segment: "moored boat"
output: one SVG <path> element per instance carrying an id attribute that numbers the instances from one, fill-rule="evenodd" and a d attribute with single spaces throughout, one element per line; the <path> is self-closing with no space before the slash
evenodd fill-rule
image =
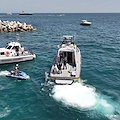
<path id="1" fill-rule="evenodd" d="M 33 51 L 27 50 L 29 51 L 24 50 L 24 46 L 23 48 L 20 43 L 17 41 L 16 42 L 12 42 L 8 43 L 6 47 L 4 48 L 0 48 L 0 64 L 12 63 L 25 61 L 32 60 L 37 57 L 36 56 L 36 55 L 31 52 Z"/>
<path id="2" fill-rule="evenodd" d="M 82 20 L 80 24 L 80 25 L 84 25 L 87 26 L 91 25 L 91 22 L 89 22 L 86 20 Z"/>
<path id="3" fill-rule="evenodd" d="M 75 44 L 73 40 L 73 36 L 63 36 L 63 39 L 62 44 L 61 44 L 56 57 L 55 58 L 54 62 L 51 68 L 50 74 L 51 80 L 55 82 L 57 84 L 72 84 L 74 82 L 78 81 L 80 77 L 81 67 L 81 54 L 79 49 Z"/>

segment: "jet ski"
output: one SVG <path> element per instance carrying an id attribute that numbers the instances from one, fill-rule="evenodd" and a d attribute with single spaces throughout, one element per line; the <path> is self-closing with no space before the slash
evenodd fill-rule
<path id="1" fill-rule="evenodd" d="M 6 77 L 16 78 L 17 79 L 22 80 L 26 80 L 30 78 L 29 75 L 28 76 L 25 72 L 21 71 L 18 71 L 20 72 L 16 75 L 15 76 L 15 71 L 11 71 L 10 74 L 6 75 Z"/>

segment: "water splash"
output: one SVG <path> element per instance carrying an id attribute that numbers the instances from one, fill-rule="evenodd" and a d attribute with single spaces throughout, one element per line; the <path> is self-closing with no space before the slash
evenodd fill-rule
<path id="1" fill-rule="evenodd" d="M 45 91 L 50 91 L 51 89 L 51 85 L 54 85 L 53 81 L 52 83 L 51 80 L 49 76 L 49 73 L 47 72 L 45 72 L 45 79 L 44 83 L 41 83 L 42 89 L 40 90 Z"/>
<path id="2" fill-rule="evenodd" d="M 0 71 L 0 76 L 5 76 L 9 74 L 10 74 L 10 72 L 6 70 L 4 71 Z"/>
<path id="3" fill-rule="evenodd" d="M 96 92 L 94 87 L 82 84 L 83 83 L 74 83 L 71 85 L 55 85 L 52 90 L 52 94 L 51 96 L 56 100 L 63 103 L 63 104 L 68 105 L 74 107 L 83 111 L 91 110 L 96 111 L 100 114 L 102 114 L 108 117 L 108 118 L 112 116 L 116 117 L 116 113 L 120 118 L 120 110 L 116 109 L 117 107 L 118 109 L 118 104 L 109 98 L 109 97 L 99 94 Z"/>
<path id="4" fill-rule="evenodd" d="M 46 84 L 49 78 L 49 73 L 45 72 L 45 82 Z"/>
<path id="5" fill-rule="evenodd" d="M 45 79 L 44 83 L 41 83 L 42 86 L 47 86 L 54 85 L 54 82 L 51 82 L 51 80 L 49 76 L 49 73 L 47 72 L 45 72 Z"/>
<path id="6" fill-rule="evenodd" d="M 97 101 L 96 99 L 97 95 L 94 91 L 95 91 L 95 89 L 89 86 L 86 87 L 79 83 L 75 83 L 71 85 L 55 85 L 52 92 L 53 94 L 53 99 L 54 97 L 57 101 L 61 101 L 66 104 L 69 105 L 82 108 L 83 109 L 88 109 L 95 106 L 93 105 L 96 105 Z"/>
<path id="7" fill-rule="evenodd" d="M 11 111 L 8 107 L 5 107 L 4 110 L 1 111 L 1 110 L 0 108 L 1 113 L 0 111 L 0 118 L 1 118 L 5 117 L 9 115 Z"/>

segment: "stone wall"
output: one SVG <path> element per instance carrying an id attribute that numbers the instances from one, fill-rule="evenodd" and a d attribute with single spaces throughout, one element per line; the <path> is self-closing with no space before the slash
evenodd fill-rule
<path id="1" fill-rule="evenodd" d="M 20 23 L 19 21 L 15 22 L 17 21 L 1 21 L 0 19 L 0 32 L 18 32 L 31 31 L 36 29 L 31 25 L 27 25 L 26 23 Z"/>

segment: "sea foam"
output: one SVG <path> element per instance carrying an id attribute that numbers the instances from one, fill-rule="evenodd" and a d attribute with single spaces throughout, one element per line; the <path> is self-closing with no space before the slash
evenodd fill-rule
<path id="1" fill-rule="evenodd" d="M 68 105 L 75 106 L 85 109 L 87 109 L 91 108 L 95 106 L 97 102 L 97 98 L 96 100 L 97 94 L 93 91 L 95 91 L 95 89 L 89 86 L 85 86 L 79 83 L 75 83 L 71 85 L 55 85 L 52 92 L 53 94 L 53 98 L 54 98 L 58 101 L 62 101 L 63 103 Z"/>
<path id="2" fill-rule="evenodd" d="M 6 70 L 4 71 L 0 71 L 0 76 L 4 76 L 10 74 L 10 72 Z"/>
<path id="3" fill-rule="evenodd" d="M 101 95 L 96 92 L 94 87 L 82 84 L 83 83 L 74 83 L 71 85 L 55 85 L 52 90 L 52 97 L 56 100 L 63 103 L 63 104 L 71 106 L 81 110 L 92 110 L 90 109 L 97 111 L 99 112 L 97 113 L 101 113 L 105 115 L 113 115 L 115 111 L 114 103 L 108 98 L 103 95 Z"/>

